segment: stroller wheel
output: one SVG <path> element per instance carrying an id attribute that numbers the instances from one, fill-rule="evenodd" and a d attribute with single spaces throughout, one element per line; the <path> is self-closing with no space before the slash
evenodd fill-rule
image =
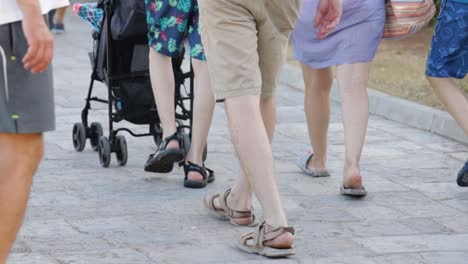
<path id="1" fill-rule="evenodd" d="M 120 166 L 124 166 L 127 164 L 128 156 L 127 145 L 125 137 L 121 135 L 120 135 L 116 137 L 117 141 L 116 142 L 117 146 L 117 150 L 116 154 L 117 160 Z"/>
<path id="2" fill-rule="evenodd" d="M 102 125 L 98 122 L 93 122 L 90 127 L 91 128 L 91 132 L 90 139 L 91 146 L 94 151 L 98 151 L 99 149 L 99 139 L 102 135 L 103 137 L 103 130 Z"/>
<path id="3" fill-rule="evenodd" d="M 73 144 L 76 151 L 80 152 L 84 150 L 86 143 L 86 127 L 81 123 L 75 123 L 73 127 L 73 131 L 72 136 Z"/>
<path id="4" fill-rule="evenodd" d="M 106 168 L 109 167 L 111 159 L 111 149 L 109 140 L 106 137 L 102 136 L 99 139 L 99 155 L 101 167 L 102 166 Z"/>

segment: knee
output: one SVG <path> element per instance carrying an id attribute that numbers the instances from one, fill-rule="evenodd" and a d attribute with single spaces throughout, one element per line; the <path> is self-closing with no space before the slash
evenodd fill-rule
<path id="1" fill-rule="evenodd" d="M 428 76 L 426 74 L 426 78 L 433 88 L 435 89 L 437 88 L 437 84 L 436 86 L 438 80 L 439 79 L 434 77 Z"/>
<path id="2" fill-rule="evenodd" d="M 316 98 L 322 100 L 326 99 L 330 96 L 331 86 L 325 86 L 321 87 L 306 87 L 306 92 L 305 90 L 306 98 L 313 97 L 311 98 Z"/>
<path id="3" fill-rule="evenodd" d="M 272 95 L 268 95 L 270 96 L 262 96 L 260 100 L 260 106 L 263 108 L 267 107 L 270 108 L 275 106 L 275 97 Z"/>
<path id="4" fill-rule="evenodd" d="M 0 133 L 0 145 L 2 146 L 2 150 L 3 154 L 10 158 L 15 160 L 30 159 L 37 161 L 39 161 L 43 158 L 44 152 L 44 147 L 43 138 L 42 134 L 20 134 L 22 135 L 14 134 L 6 134 Z"/>

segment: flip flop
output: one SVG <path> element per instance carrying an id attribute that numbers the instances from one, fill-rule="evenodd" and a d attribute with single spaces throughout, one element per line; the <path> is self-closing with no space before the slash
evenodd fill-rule
<path id="1" fill-rule="evenodd" d="M 292 247 L 283 249 L 275 248 L 268 246 L 264 245 L 265 243 L 274 239 L 286 233 L 290 233 L 294 235 L 295 232 L 293 227 L 273 227 L 269 225 L 265 222 L 262 222 L 256 229 L 255 231 L 245 234 L 242 236 L 238 247 L 241 251 L 252 254 L 256 254 L 271 258 L 282 258 L 290 256 L 295 254 L 295 249 Z M 249 246 L 246 242 L 252 240 L 253 244 Z"/>
<path id="2" fill-rule="evenodd" d="M 468 161 L 466 161 L 464 167 L 462 168 L 458 174 L 457 180 L 457 184 L 461 187 L 468 187 Z"/>
<path id="3" fill-rule="evenodd" d="M 327 170 L 320 170 L 312 169 L 312 170 L 307 167 L 307 165 L 314 154 L 312 153 L 307 153 L 307 155 L 305 155 L 299 158 L 296 162 L 297 166 L 306 174 L 313 177 L 329 177 L 330 175 L 329 171 Z"/>
<path id="4" fill-rule="evenodd" d="M 368 193 L 364 187 L 360 188 L 361 189 L 355 188 L 348 188 L 344 186 L 341 186 L 340 191 L 341 194 L 346 196 L 357 197 L 363 197 L 367 195 Z"/>

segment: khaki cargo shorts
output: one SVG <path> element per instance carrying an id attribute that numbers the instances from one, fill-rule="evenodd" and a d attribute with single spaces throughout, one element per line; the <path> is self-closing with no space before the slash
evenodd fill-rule
<path id="1" fill-rule="evenodd" d="M 208 67 L 212 82 L 215 96 L 217 100 L 248 95 L 260 95 L 265 98 L 274 95 L 282 66 L 285 60 L 290 35 L 295 25 L 298 15 L 301 0 L 198 0 L 200 11 L 201 35 L 207 57 Z"/>

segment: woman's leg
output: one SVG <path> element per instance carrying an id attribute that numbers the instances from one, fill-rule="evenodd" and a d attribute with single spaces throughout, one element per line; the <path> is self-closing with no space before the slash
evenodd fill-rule
<path id="1" fill-rule="evenodd" d="M 54 24 L 62 25 L 64 24 L 64 20 L 67 9 L 67 7 L 64 7 L 56 9 L 54 16 Z"/>
<path id="2" fill-rule="evenodd" d="M 192 140 L 190 149 L 188 154 L 186 160 L 198 165 L 203 166 L 203 152 L 206 145 L 210 127 L 211 125 L 215 102 L 214 96 L 212 90 L 211 83 L 206 62 L 194 59 L 192 61 L 195 77 L 193 112 Z M 189 180 L 198 181 L 202 181 L 203 177 L 197 172 L 191 172 L 187 175 Z"/>
<path id="3" fill-rule="evenodd" d="M 337 67 L 337 77 L 342 103 L 342 112 L 345 136 L 345 159 L 343 185 L 347 188 L 353 188 L 357 189 L 362 188 L 362 179 L 360 169 L 360 160 L 365 138 L 369 114 L 369 101 L 367 91 L 367 87 L 369 76 L 370 67 L 371 63 L 358 63 L 347 65 L 341 65 Z"/>
<path id="4" fill-rule="evenodd" d="M 155 51 L 150 49 L 149 59 L 150 65 L 150 76 L 154 95 L 158 112 L 160 118 L 163 131 L 163 138 L 167 138 L 176 133 L 175 108 L 174 103 L 175 83 L 172 65 L 172 59 Z M 178 140 L 172 140 L 167 146 L 167 148 L 180 148 Z"/>
<path id="5" fill-rule="evenodd" d="M 304 104 L 310 140 L 314 154 L 307 165 L 309 169 L 313 169 L 321 171 L 326 170 L 327 150 L 327 139 L 330 116 L 330 92 L 333 81 L 333 73 L 331 68 L 317 69 L 313 69 L 302 63 L 302 68 L 305 84 L 305 97 Z"/>

